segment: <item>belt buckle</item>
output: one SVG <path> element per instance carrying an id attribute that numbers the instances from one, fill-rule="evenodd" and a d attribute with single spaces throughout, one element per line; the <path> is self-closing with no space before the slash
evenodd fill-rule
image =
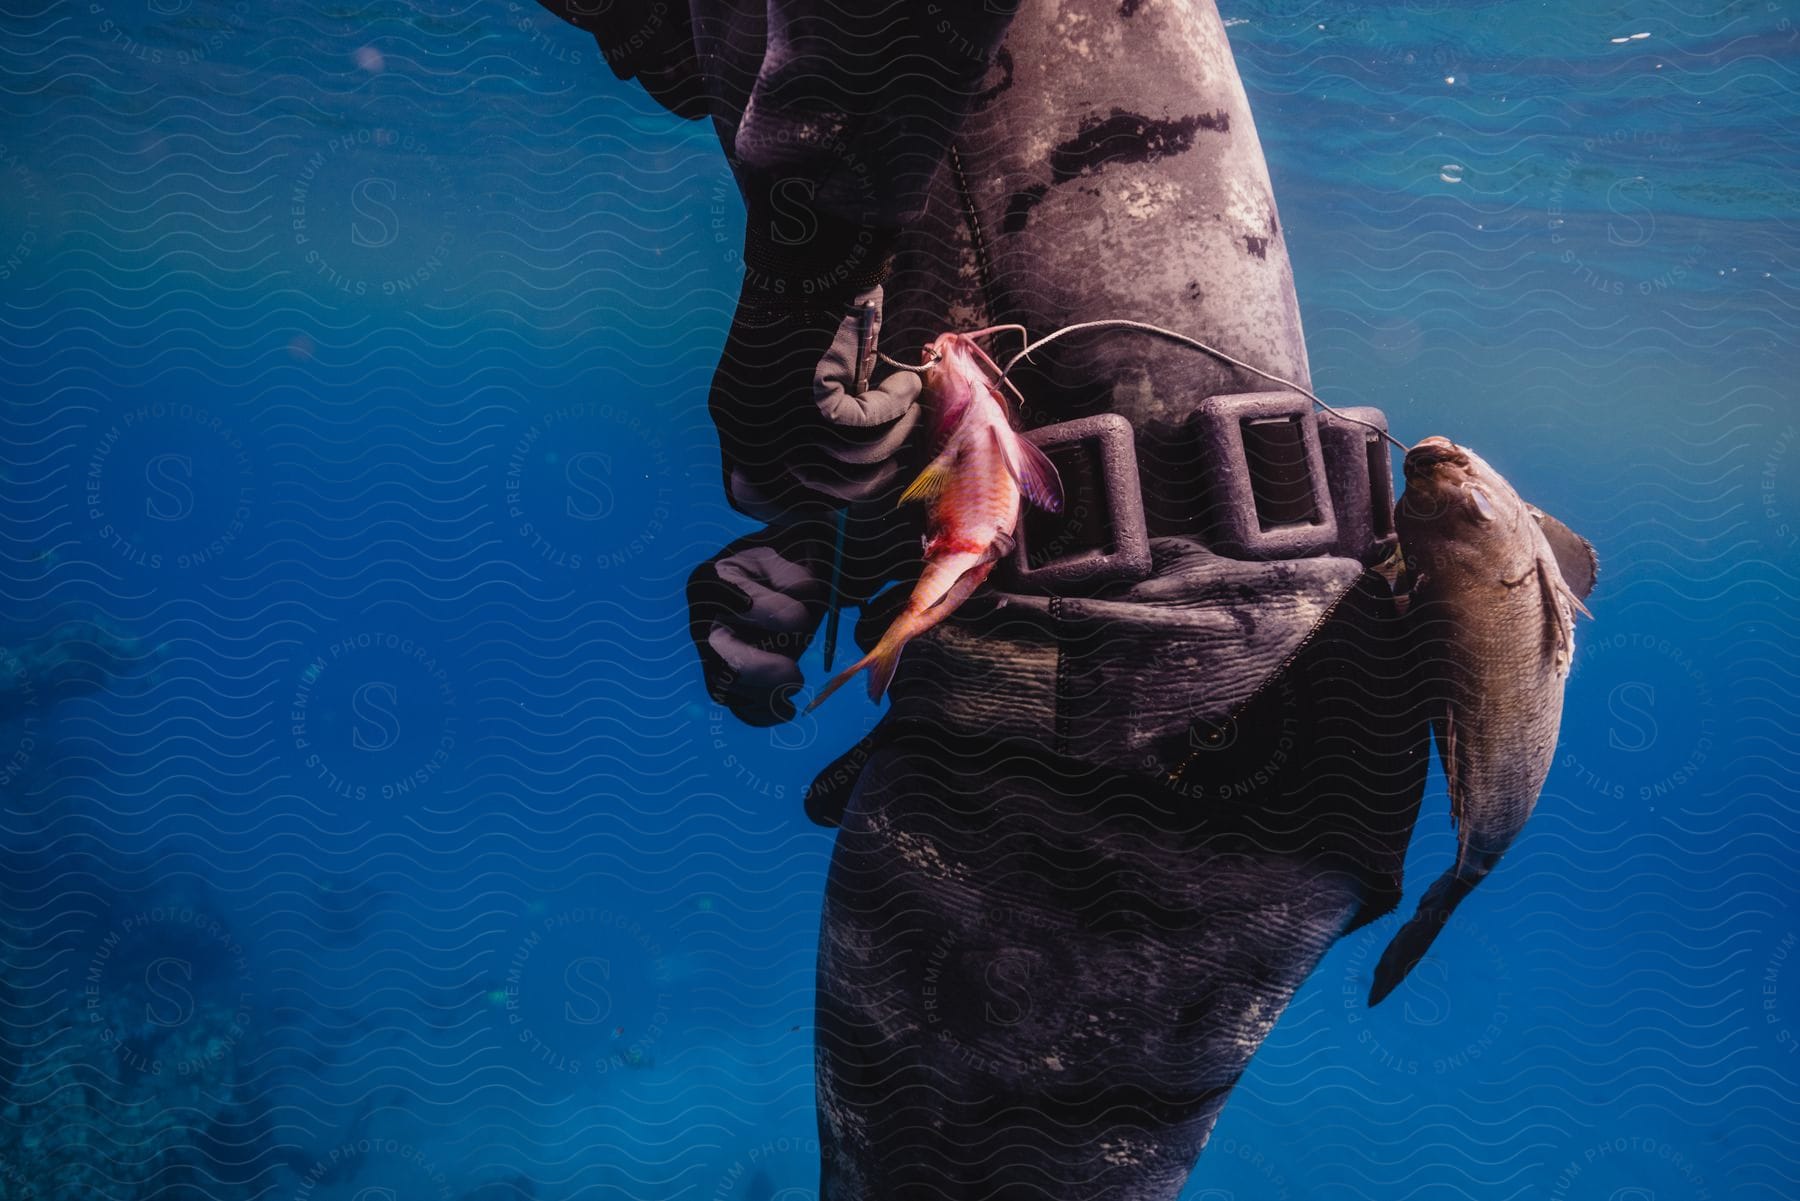
<path id="1" fill-rule="evenodd" d="M 1118 413 L 1104 413 L 1025 431 L 1024 436 L 1052 459 L 1064 484 L 1064 511 L 1056 515 L 1027 507 L 1018 526 L 1012 560 L 1013 583 L 1023 591 L 1052 592 L 1092 589 L 1109 583 L 1138 581 L 1150 575 L 1152 562 L 1131 423 Z"/>
<path id="2" fill-rule="evenodd" d="M 1337 415 L 1324 411 L 1316 415 L 1340 537 L 1340 553 L 1373 567 L 1389 557 L 1399 545 L 1395 528 L 1393 482 L 1386 436 L 1388 427 L 1382 410 L 1371 406 L 1340 407 Z"/>
<path id="3" fill-rule="evenodd" d="M 1203 515 L 1208 545 L 1227 557 L 1251 560 L 1291 559 L 1332 553 L 1339 544 L 1339 524 L 1327 475 L 1320 432 L 1310 400 L 1294 391 L 1215 395 L 1200 401 L 1188 419 L 1198 440 L 1207 495 Z"/>

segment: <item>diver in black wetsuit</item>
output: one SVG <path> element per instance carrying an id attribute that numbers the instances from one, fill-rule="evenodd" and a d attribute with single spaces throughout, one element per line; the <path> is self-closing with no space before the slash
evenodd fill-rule
<path id="1" fill-rule="evenodd" d="M 1174 1199 L 1248 1059 L 1332 941 L 1392 908 L 1426 769 L 1425 731 L 1382 562 L 1393 547 L 1388 457 L 1367 427 L 1327 417 L 1268 379 L 1163 340 L 1112 332 L 1069 336 L 1016 370 L 1027 425 L 1059 466 L 1069 498 L 1062 517 L 1027 523 L 1012 565 L 902 659 L 888 716 L 808 791 L 808 814 L 840 829 L 829 876 L 818 962 L 816 1060 L 825 1201 L 922 1198 Z M 617 76 L 636 79 L 674 113 L 713 120 L 749 209 L 740 304 L 711 391 L 727 491 L 737 508 L 770 524 L 695 570 L 689 588 L 694 637 L 712 694 L 755 725 L 792 718 L 801 657 L 835 598 L 865 608 L 857 635 L 867 645 L 917 563 L 917 528 L 892 499 L 918 465 L 916 375 L 878 366 L 876 347 L 908 361 L 937 333 L 1021 321 L 1037 336 L 1076 321 L 1125 316 L 1171 326 L 1303 387 L 1308 371 L 1286 249 L 1247 103 L 1211 1 L 1048 6 L 625 0 L 543 0 L 596 36 Z"/>

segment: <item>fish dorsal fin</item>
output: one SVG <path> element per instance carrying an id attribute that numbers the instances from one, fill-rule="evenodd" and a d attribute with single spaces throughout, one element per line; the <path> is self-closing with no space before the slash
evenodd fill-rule
<path id="1" fill-rule="evenodd" d="M 1022 410 L 1025 403 L 1024 396 L 987 353 L 977 344 L 970 342 L 968 347 L 985 367 L 990 376 L 990 389 L 1004 412 L 1009 409 L 1004 396 L 995 385 L 994 381 L 1011 393 Z"/>
<path id="2" fill-rule="evenodd" d="M 1596 552 L 1591 544 L 1563 523 L 1534 506 L 1528 506 L 1528 511 L 1536 521 L 1550 547 L 1563 580 L 1577 601 L 1584 601 L 1591 593 L 1596 583 L 1599 565 Z"/>
<path id="3" fill-rule="evenodd" d="M 1008 471 L 1026 500 L 1046 512 L 1060 513 L 1063 505 L 1063 493 L 1059 474 L 1046 455 L 1036 446 L 1015 432 L 995 426 L 992 430 L 997 447 Z"/>

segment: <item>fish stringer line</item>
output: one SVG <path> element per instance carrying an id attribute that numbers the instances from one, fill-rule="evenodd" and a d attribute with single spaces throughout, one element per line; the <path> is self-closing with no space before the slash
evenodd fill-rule
<path id="1" fill-rule="evenodd" d="M 1321 399 L 1310 389 L 1236 358 L 1217 348 L 1194 337 L 1142 321 L 1119 318 L 1081 322 L 1062 327 L 1027 345 L 1005 365 L 1000 377 L 1003 381 L 1013 368 L 1031 354 L 1052 341 L 1070 333 L 1098 329 L 1129 329 L 1160 336 L 1210 355 L 1240 369 L 1299 393 L 1309 399 L 1321 409 L 1342 420 L 1363 426 L 1378 434 L 1404 452 L 1410 448 L 1374 423 L 1347 416 Z"/>

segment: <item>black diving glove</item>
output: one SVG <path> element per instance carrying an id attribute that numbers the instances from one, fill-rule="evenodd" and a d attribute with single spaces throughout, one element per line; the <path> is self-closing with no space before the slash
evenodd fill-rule
<path id="1" fill-rule="evenodd" d="M 799 664 L 830 604 L 833 557 L 837 531 L 835 513 L 774 526 L 735 541 L 690 574 L 687 591 L 691 635 L 699 655 L 709 695 L 750 726 L 772 726 L 795 717 L 794 698 L 805 683 Z M 914 571 L 919 554 L 919 517 L 916 508 L 896 514 L 885 496 L 871 505 L 854 507 L 847 516 L 843 558 L 837 579 L 840 605 L 861 606 L 884 583 Z"/>
<path id="2" fill-rule="evenodd" d="M 745 251 L 745 274 L 737 310 L 713 380 L 709 404 L 719 431 L 727 495 L 738 510 L 772 524 L 792 520 L 874 497 L 894 484 L 901 469 L 895 458 L 918 422 L 921 379 L 917 372 L 881 368 L 877 356 L 891 235 L 825 224 L 799 246 L 779 242 L 779 225 L 752 211 Z"/>
<path id="3" fill-rule="evenodd" d="M 840 604 L 857 604 L 917 545 L 916 523 L 893 511 L 901 479 L 900 454 L 918 421 L 921 378 L 916 372 L 879 368 L 877 356 L 886 278 L 896 235 L 813 212 L 784 211 L 780 221 L 767 206 L 752 204 L 747 217 L 744 278 L 737 309 L 708 398 L 719 433 L 727 494 L 737 509 L 769 524 L 765 530 L 738 540 L 692 572 L 689 582 L 690 627 L 710 695 L 751 726 L 768 726 L 791 720 L 803 678 L 798 664 L 831 603 L 834 577 Z"/>
<path id="4" fill-rule="evenodd" d="M 770 726 L 793 719 L 795 712 L 793 698 L 804 682 L 798 663 L 827 608 L 829 584 L 808 564 L 821 553 L 820 532 L 811 521 L 771 528 L 738 540 L 690 574 L 687 590 L 691 635 L 699 654 L 708 694 L 751 726 Z"/>

